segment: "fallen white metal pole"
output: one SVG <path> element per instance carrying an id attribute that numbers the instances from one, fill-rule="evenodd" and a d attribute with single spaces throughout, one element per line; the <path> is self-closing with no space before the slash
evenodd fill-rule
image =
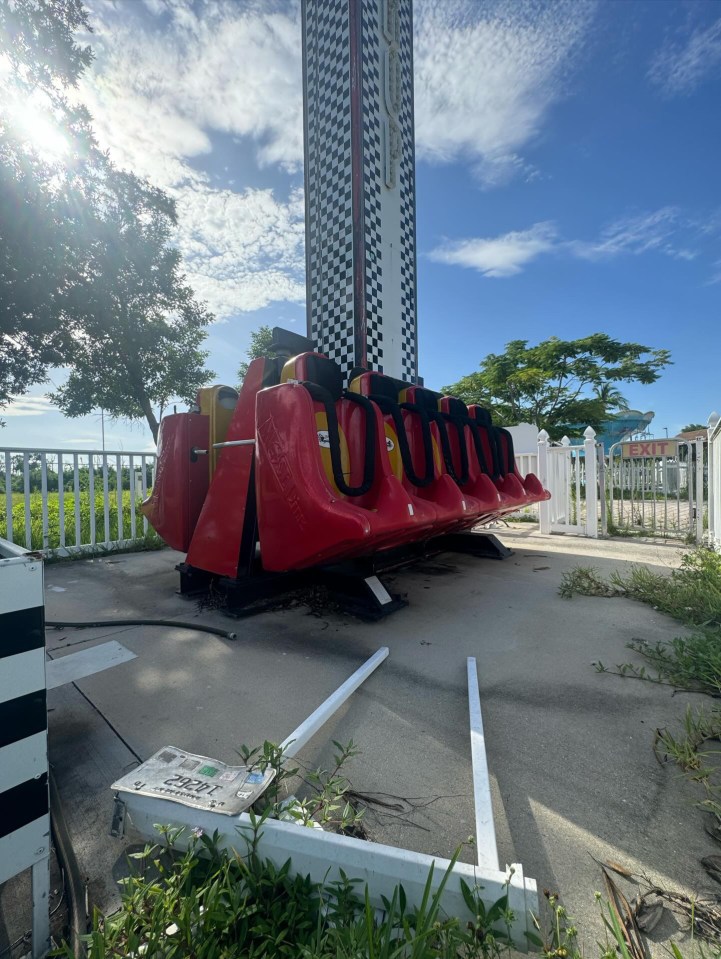
<path id="1" fill-rule="evenodd" d="M 389 655 L 389 647 L 382 647 L 372 656 L 333 693 L 296 729 L 281 744 L 284 756 L 292 757 L 298 753 L 312 737 Z"/>
<path id="2" fill-rule="evenodd" d="M 498 870 L 499 864 L 491 798 L 489 774 L 486 755 L 477 672 L 476 658 L 469 657 L 467 661 L 469 708 L 476 835 L 477 859 L 479 867 Z"/>

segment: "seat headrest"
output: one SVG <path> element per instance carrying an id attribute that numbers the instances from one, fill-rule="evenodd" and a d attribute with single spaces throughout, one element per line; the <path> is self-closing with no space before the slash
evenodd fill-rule
<path id="1" fill-rule="evenodd" d="M 481 425 L 488 427 L 493 427 L 491 412 L 479 406 L 476 405 L 471 408 L 474 419 Z"/>
<path id="2" fill-rule="evenodd" d="M 326 389 L 331 395 L 334 401 L 339 399 L 343 392 L 343 375 L 339 366 L 332 360 L 320 354 L 314 353 L 303 353 L 287 361 L 283 368 L 281 381 L 286 382 L 291 379 L 312 382 Z"/>
<path id="3" fill-rule="evenodd" d="M 262 385 L 265 387 L 276 385 L 280 382 L 285 360 L 280 357 L 265 357 L 264 361 Z"/>
<path id="4" fill-rule="evenodd" d="M 368 395 L 383 396 L 398 403 L 401 391 L 408 389 L 410 385 L 403 381 L 382 373 L 366 370 L 360 367 L 356 367 L 351 372 L 349 379 L 349 391 Z"/>
<path id="5" fill-rule="evenodd" d="M 469 417 L 468 409 L 465 403 L 456 397 L 443 397 L 443 401 L 444 411 L 450 415 L 450 416 L 464 418 Z"/>
<path id="6" fill-rule="evenodd" d="M 394 378 L 382 374 L 374 373 L 369 373 L 369 379 L 370 393 L 383 396 L 396 401 L 399 393 L 399 384 Z"/>
<path id="7" fill-rule="evenodd" d="M 423 387 L 412 387 L 412 402 L 424 409 L 430 412 L 438 412 L 438 402 L 440 398 L 440 394 Z"/>

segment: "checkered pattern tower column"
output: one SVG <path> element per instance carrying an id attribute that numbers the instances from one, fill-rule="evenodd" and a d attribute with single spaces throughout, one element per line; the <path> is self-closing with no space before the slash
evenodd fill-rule
<path id="1" fill-rule="evenodd" d="M 412 0 L 303 0 L 304 95 L 308 335 L 348 372 L 353 366 L 365 366 L 412 381 L 417 379 L 415 208 L 412 31 Z"/>

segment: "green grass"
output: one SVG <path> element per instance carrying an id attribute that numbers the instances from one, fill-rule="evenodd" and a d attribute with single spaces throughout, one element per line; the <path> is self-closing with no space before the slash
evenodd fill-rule
<path id="1" fill-rule="evenodd" d="M 416 910 L 408 908 L 402 887 L 395 888 L 380 918 L 370 904 L 366 887 L 343 875 L 339 881 L 316 884 L 307 877 L 290 875 L 290 859 L 280 869 L 251 850 L 246 859 L 219 851 L 213 837 L 199 836 L 186 853 L 172 858 L 160 847 L 148 847 L 134 855 L 140 868 L 122 883 L 122 908 L 107 919 L 96 912 L 91 933 L 86 939 L 88 959 L 112 959 L 134 955 L 192 957 L 196 959 L 300 959 L 401 959 L 431 959 L 435 957 L 496 957 L 509 951 L 507 893 L 489 908 L 483 904 L 478 891 L 467 886 L 462 890 L 476 920 L 465 923 L 441 913 L 440 897 L 451 870 L 446 873 L 436 894 L 431 893 L 432 870 L 429 874 L 422 905 Z M 64 955 L 72 957 L 72 950 L 65 944 Z"/>
<path id="2" fill-rule="evenodd" d="M 651 642 L 640 639 L 631 641 L 626 646 L 643 657 L 645 664 L 621 663 L 612 671 L 599 661 L 595 665 L 600 672 L 615 672 L 625 676 L 669 684 L 677 688 L 704 693 L 721 699 L 721 554 L 703 546 L 685 554 L 680 568 L 667 575 L 650 570 L 643 566 L 634 566 L 627 572 L 615 572 L 605 580 L 595 568 L 579 566 L 564 574 L 559 589 L 561 596 L 569 599 L 576 595 L 611 597 L 622 596 L 645 603 L 692 628 L 691 634 L 668 641 Z"/>
<path id="3" fill-rule="evenodd" d="M 132 504 L 130 491 L 121 491 L 121 517 L 119 522 L 116 493 L 111 489 L 109 496 L 108 532 L 106 537 L 103 498 L 102 491 L 95 493 L 93 504 L 87 491 L 79 493 L 79 538 L 76 537 L 75 510 L 75 498 L 73 493 L 63 493 L 65 546 L 74 546 L 91 544 L 91 517 L 95 514 L 95 543 L 112 542 L 131 538 L 131 511 L 135 511 L 136 525 L 136 538 L 147 548 L 159 548 L 163 543 L 150 527 L 146 535 L 143 531 L 143 518 L 139 511 L 140 497 Z M 52 550 L 60 547 L 60 501 L 57 493 L 49 493 L 47 507 L 47 543 L 43 534 L 42 493 L 31 493 L 30 498 L 30 548 L 36 550 L 47 548 Z M 26 527 L 24 498 L 22 493 L 13 493 L 12 522 L 12 536 L 9 538 L 4 510 L 0 514 L 0 536 L 24 547 L 26 543 Z"/>
<path id="4" fill-rule="evenodd" d="M 571 598 L 574 594 L 626 596 L 648 604 L 687 625 L 704 627 L 721 625 L 721 553 L 702 547 L 683 555 L 681 567 L 668 575 L 650 570 L 644 566 L 633 565 L 628 572 L 615 571 L 604 581 L 595 568 L 578 566 L 563 575 L 559 591 L 564 598 Z"/>
<path id="5" fill-rule="evenodd" d="M 152 959 L 366 959 L 511 959 L 527 947 L 548 959 L 647 959 L 648 953 L 632 913 L 622 914 L 624 902 L 608 872 L 621 869 L 612 864 L 602 869 L 608 900 L 596 893 L 604 940 L 585 938 L 555 894 L 544 890 L 541 915 L 533 917 L 536 931 L 527 933 L 528 943 L 513 943 L 509 931 L 514 917 L 508 906 L 507 890 L 494 904 L 483 902 L 481 886 L 461 883 L 461 892 L 471 917 L 462 920 L 441 911 L 441 896 L 458 854 L 454 857 L 435 894 L 430 891 L 434 870 L 430 869 L 419 908 L 409 908 L 403 886 L 396 886 L 380 910 L 374 910 L 363 882 L 341 873 L 339 880 L 314 883 L 308 876 L 292 875 L 290 858 L 280 867 L 258 856 L 252 843 L 242 856 L 217 849 L 217 838 L 199 834 L 184 853 L 175 854 L 163 846 L 148 846 L 130 856 L 136 863 L 131 875 L 121 882 L 121 907 L 108 917 L 95 910 L 90 934 L 83 938 L 88 959 L 121 959 L 140 955 Z M 707 959 L 718 954 L 720 939 L 714 921 L 702 926 L 701 904 L 655 886 L 647 891 L 639 884 L 639 904 L 652 895 L 693 926 L 684 952 L 688 959 Z M 179 837 L 179 832 L 158 827 L 170 847 Z M 71 959 L 76 955 L 66 941 L 56 954 Z M 684 959 L 684 955 L 673 940 L 669 950 L 674 959 Z M 256 820 L 256 830 L 262 830 L 262 820 Z M 639 878 L 623 872 L 633 882 Z"/>

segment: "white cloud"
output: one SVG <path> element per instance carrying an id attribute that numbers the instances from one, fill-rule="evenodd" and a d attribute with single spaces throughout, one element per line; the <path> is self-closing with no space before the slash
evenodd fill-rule
<path id="1" fill-rule="evenodd" d="M 51 403 L 48 397 L 44 396 L 26 396 L 12 400 L 10 404 L 3 409 L 3 417 L 17 417 L 40 416 L 58 410 Z"/>
<path id="2" fill-rule="evenodd" d="M 298 170 L 302 157 L 301 69 L 298 19 L 247 4 L 215 3 L 196 8 L 183 0 L 147 0 L 145 7 L 157 20 L 144 19 L 137 8 L 119 10 L 102 0 L 96 0 L 91 10 L 96 32 L 91 38 L 98 58 L 78 93 L 92 112 L 97 137 L 120 165 L 134 170 L 168 191 L 177 201 L 179 223 L 176 241 L 184 257 L 184 267 L 191 285 L 219 319 L 262 308 L 274 302 L 297 302 L 305 300 L 303 249 L 304 219 L 302 195 L 293 190 L 287 203 L 268 189 L 215 189 L 208 176 L 194 168 L 193 161 L 212 150 L 214 134 L 252 139 L 259 165 L 276 164 L 288 171 Z"/>
<path id="3" fill-rule="evenodd" d="M 580 241 L 571 241 L 567 245 L 573 254 L 581 258 L 594 260 L 612 257 L 623 253 L 636 255 L 653 250 L 660 250 L 672 256 L 688 259 L 690 250 L 676 250 L 672 240 L 678 229 L 679 223 L 679 211 L 673 207 L 665 207 L 655 211 L 617 220 L 603 229 L 598 239 L 592 242 Z"/>
<path id="4" fill-rule="evenodd" d="M 447 241 L 430 252 L 429 256 L 433 261 L 475 269 L 488 277 L 509 277 L 517 274 L 531 262 L 540 256 L 551 253 L 570 255 L 576 258 L 591 261 L 607 260 L 621 256 L 633 256 L 654 252 L 679 260 L 690 262 L 699 257 L 699 250 L 688 246 L 711 232 L 708 223 L 702 224 L 684 217 L 677 208 L 668 206 L 658 210 L 621 218 L 604 227 L 596 240 L 566 240 L 559 236 L 555 224 L 551 222 L 538 222 L 526 230 L 514 231 L 492 238 L 471 238 L 455 241 Z M 709 282 L 721 282 L 720 273 Z"/>
<path id="5" fill-rule="evenodd" d="M 258 167 L 273 166 L 297 177 L 303 165 L 300 6 L 294 1 L 224 0 L 199 5 L 187 0 L 144 0 L 144 5 L 118 5 L 111 0 L 90 0 L 96 60 L 78 93 L 92 111 L 97 136 L 115 159 L 167 190 L 177 199 L 179 218 L 178 242 L 192 286 L 220 318 L 282 302 L 304 301 L 302 199 L 296 190 L 287 201 L 267 190 L 242 189 L 247 180 L 240 168 L 220 190 L 198 169 L 221 133 L 252 146 Z M 485 186 L 499 185 L 511 177 L 538 175 L 520 152 L 539 131 L 551 105 L 565 93 L 567 75 L 581 50 L 594 7 L 592 0 L 557 0 L 553 3 L 490 1 L 481 6 L 469 0 L 417 0 L 415 9 L 416 127 L 418 156 L 435 162 L 469 159 Z M 445 250 L 446 257 L 474 257 L 489 276 L 511 275 L 552 245 L 552 238 L 536 228 L 494 240 L 476 240 Z"/>
<path id="6" fill-rule="evenodd" d="M 179 248 L 184 258 L 184 266 L 191 284 L 219 318 L 258 309 L 278 301 L 303 302 L 305 298 L 303 249 L 304 235 L 304 207 L 302 193 L 294 190 L 288 203 L 279 202 L 270 190 L 247 190 L 243 193 L 215 189 L 200 184 L 184 188 L 178 192 L 178 209 L 183 227 L 179 235 Z"/>
<path id="7" fill-rule="evenodd" d="M 431 252 L 430 258 L 438 262 L 472 268 L 489 277 L 509 277 L 517 274 L 530 262 L 540 255 L 553 249 L 556 242 L 556 232 L 553 223 L 541 222 L 524 231 L 514 231 L 495 238 L 478 238 L 449 242 Z"/>
<path id="8" fill-rule="evenodd" d="M 517 152 L 538 134 L 549 108 L 566 92 L 566 77 L 581 50 L 595 6 L 584 0 L 557 0 L 553 3 L 519 2 L 476 3 L 448 0 L 441 3 L 423 0 L 416 6 L 415 87 L 417 148 L 419 157 L 441 162 L 465 158 L 476 164 L 478 174 L 487 185 L 496 185 L 527 166 Z"/>
<path id="9" fill-rule="evenodd" d="M 268 12 L 266 8 L 236 2 L 204 4 L 196 10 L 189 3 L 164 3 L 172 20 L 147 23 L 134 11 L 123 10 L 121 15 L 106 3 L 96 0 L 91 9 L 96 30 L 92 40 L 98 54 L 96 64 L 83 83 L 82 94 L 96 118 L 96 129 L 115 157 L 167 187 L 186 171 L 164 162 L 166 156 L 182 160 L 210 150 L 209 132 L 252 138 L 260 164 L 276 163 L 295 171 L 303 161 L 300 26 L 298 15 Z M 150 9 L 160 9 L 156 1 Z"/>
<path id="10" fill-rule="evenodd" d="M 721 17 L 705 29 L 697 28 L 684 43 L 666 44 L 653 59 L 648 74 L 650 80 L 669 96 L 689 94 L 717 67 L 721 64 Z"/>

